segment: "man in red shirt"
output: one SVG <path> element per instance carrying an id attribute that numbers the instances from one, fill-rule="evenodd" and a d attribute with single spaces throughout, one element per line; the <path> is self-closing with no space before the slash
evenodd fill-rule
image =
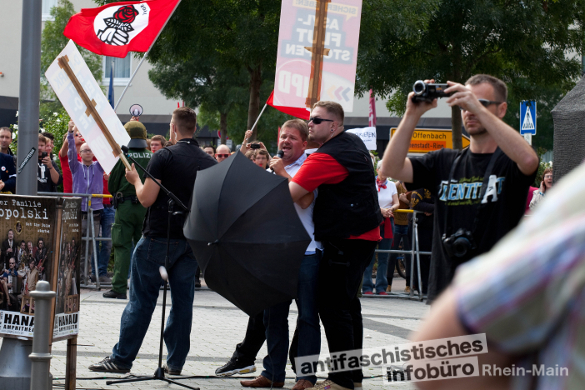
<path id="1" fill-rule="evenodd" d="M 344 116 L 343 108 L 336 102 L 321 101 L 314 104 L 309 123 L 309 140 L 315 142 L 321 147 L 309 156 L 289 184 L 291 195 L 294 201 L 318 188 L 319 193 L 314 206 L 315 239 L 322 242 L 324 250 L 319 272 L 318 310 L 326 333 L 330 353 L 361 349 L 363 341 L 363 327 L 360 302 L 357 296 L 362 276 L 371 259 L 377 243 L 380 239 L 379 226 L 383 219 L 378 204 L 374 172 L 369 152 L 360 138 L 353 134 L 344 132 L 343 124 Z M 360 386 L 364 375 L 360 369 L 352 371 L 330 371 L 328 380 L 311 389 L 324 389 L 339 390 L 354 389 L 354 384 Z M 347 365 L 340 361 L 337 367 L 348 369 Z"/>

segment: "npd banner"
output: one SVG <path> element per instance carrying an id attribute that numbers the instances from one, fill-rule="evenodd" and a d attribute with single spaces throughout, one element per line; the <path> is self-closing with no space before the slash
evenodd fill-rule
<path id="1" fill-rule="evenodd" d="M 312 68 L 316 62 L 313 60 L 315 20 L 323 20 L 325 24 L 324 45 L 321 49 L 323 54 L 320 94 L 320 100 L 335 101 L 342 105 L 346 113 L 353 111 L 353 100 L 361 15 L 362 0 L 282 0 L 274 97 L 274 105 L 306 108 Z M 326 15 L 316 13 L 317 6 L 326 8 Z"/>

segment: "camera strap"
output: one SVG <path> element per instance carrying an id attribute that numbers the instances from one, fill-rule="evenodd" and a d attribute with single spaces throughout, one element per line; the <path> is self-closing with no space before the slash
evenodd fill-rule
<path id="1" fill-rule="evenodd" d="M 485 172 L 479 198 L 480 199 L 480 204 L 476 207 L 474 221 L 471 230 L 472 234 L 475 232 L 479 219 L 479 214 L 481 209 L 486 206 L 486 204 L 482 204 L 481 201 L 485 195 L 493 168 L 497 159 L 502 152 L 498 146 L 491 157 Z M 463 154 L 468 152 L 469 148 L 459 152 L 451 168 L 448 181 L 447 191 L 450 191 L 450 187 L 452 183 L 457 166 Z M 449 206 L 446 204 L 444 224 L 444 236 L 450 236 L 448 225 L 449 219 Z M 448 200 L 448 193 L 447 198 L 446 203 Z"/>

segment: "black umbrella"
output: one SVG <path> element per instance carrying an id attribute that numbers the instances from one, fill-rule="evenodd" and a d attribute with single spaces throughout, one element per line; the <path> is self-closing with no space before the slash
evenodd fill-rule
<path id="1" fill-rule="evenodd" d="M 199 172 L 195 184 L 190 213 L 184 227 L 184 233 L 194 252 L 208 286 L 248 314 L 253 315 L 276 304 L 296 297 L 299 267 L 310 239 L 295 210 L 290 194 L 287 180 L 279 176 L 267 173 L 238 152 L 226 160 L 214 166 Z"/>

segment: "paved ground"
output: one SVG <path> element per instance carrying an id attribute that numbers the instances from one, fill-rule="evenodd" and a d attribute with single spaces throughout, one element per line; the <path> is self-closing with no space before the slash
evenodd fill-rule
<path id="1" fill-rule="evenodd" d="M 183 371 L 184 375 L 197 377 L 180 380 L 184 384 L 205 389 L 241 388 L 239 381 L 240 377 L 224 378 L 213 377 L 215 369 L 225 363 L 231 355 L 236 345 L 243 338 L 247 322 L 247 316 L 223 298 L 214 292 L 204 288 L 195 293 L 194 316 L 190 353 Z M 118 337 L 120 317 L 127 301 L 102 298 L 102 292 L 82 290 L 81 317 L 77 364 L 78 388 L 97 389 L 180 389 L 181 387 L 160 381 L 154 381 L 129 384 L 106 385 L 106 379 L 86 369 L 90 364 L 98 361 L 109 354 Z M 364 324 L 364 348 L 391 346 L 405 342 L 409 333 L 420 325 L 421 319 L 429 310 L 427 305 L 418 301 L 388 297 L 362 297 Z M 135 375 L 152 375 L 157 366 L 162 302 L 162 291 L 147 336 L 132 370 Z M 66 342 L 56 342 L 53 347 L 53 357 L 51 371 L 55 378 L 62 378 L 54 382 L 55 388 L 64 382 Z M 411 384 L 383 385 L 381 377 L 364 380 L 364 389 L 415 389 Z M 294 303 L 288 320 L 292 335 L 297 313 Z M 285 389 L 294 386 L 294 375 L 288 365 Z M 256 363 L 257 375 L 262 370 L 261 359 L 267 352 L 263 346 Z M 403 291 L 404 279 L 395 278 L 394 291 Z M 381 375 L 380 368 L 365 370 L 366 377 Z M 321 352 L 322 357 L 329 350 L 323 333 Z M 107 375 L 108 379 L 121 377 L 118 375 Z"/>

